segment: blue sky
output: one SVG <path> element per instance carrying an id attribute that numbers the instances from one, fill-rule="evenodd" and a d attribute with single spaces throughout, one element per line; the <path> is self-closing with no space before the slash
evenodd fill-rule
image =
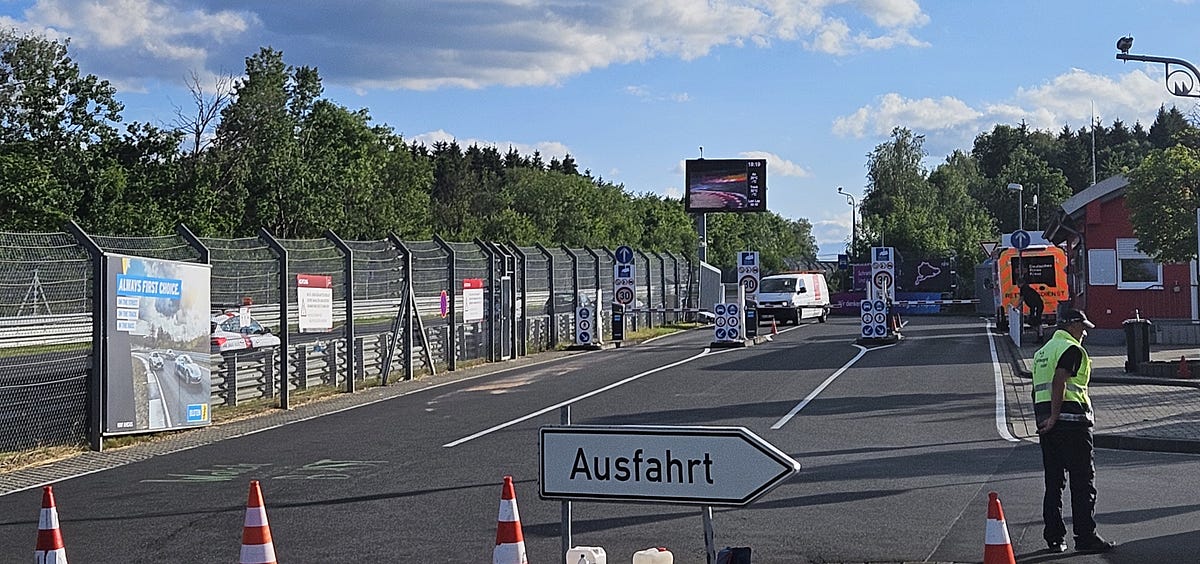
<path id="1" fill-rule="evenodd" d="M 1193 99 L 1172 97 L 1165 91 L 1161 65 L 1126 64 L 1114 59 L 1116 38 L 1130 33 L 1136 39 L 1133 53 L 1178 57 L 1200 63 L 1200 43 L 1195 40 L 1200 7 L 1191 0 L 916 1 L 912 0 L 303 0 L 0 0 L 0 25 L 71 39 L 71 54 L 84 70 L 115 83 L 126 106 L 124 120 L 170 125 L 177 109 L 193 107 L 184 81 L 193 71 L 210 87 L 214 76 L 242 73 L 245 58 L 266 44 L 282 51 L 288 64 L 317 66 L 324 81 L 326 97 L 352 109 L 369 108 L 375 123 L 387 124 L 410 140 L 490 144 L 557 157 L 569 152 L 584 169 L 633 191 L 678 196 L 683 183 L 683 160 L 703 155 L 709 158 L 767 157 L 769 208 L 783 216 L 811 220 L 823 258 L 837 254 L 849 236 L 851 213 L 837 186 L 860 197 L 866 184 L 866 155 L 900 125 L 925 136 L 931 169 L 953 149 L 969 149 L 974 136 L 996 124 L 1025 122 L 1038 129 L 1085 128 L 1093 104 L 1100 120 L 1151 123 L 1161 103 L 1192 113 Z"/>

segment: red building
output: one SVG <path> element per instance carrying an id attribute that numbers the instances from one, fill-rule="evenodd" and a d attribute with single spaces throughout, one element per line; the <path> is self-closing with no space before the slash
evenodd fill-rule
<path id="1" fill-rule="evenodd" d="M 1137 242 L 1125 203 L 1125 189 L 1129 179 L 1118 174 L 1093 185 L 1064 201 L 1058 215 L 1043 234 L 1049 241 L 1066 247 L 1069 260 L 1068 279 L 1073 306 L 1083 309 L 1097 327 L 1091 333 L 1102 340 L 1123 342 L 1122 321 L 1139 315 L 1156 323 L 1188 325 L 1197 318 L 1196 301 L 1195 264 L 1160 264 L 1136 249 Z"/>

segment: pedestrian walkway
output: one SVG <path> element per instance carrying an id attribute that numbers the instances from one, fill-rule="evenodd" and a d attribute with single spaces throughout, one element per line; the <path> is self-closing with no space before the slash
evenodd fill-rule
<path id="1" fill-rule="evenodd" d="M 1089 390 L 1096 416 L 1095 445 L 1100 448 L 1195 453 L 1200 453 L 1200 373 L 1189 379 L 1147 377 L 1125 372 L 1126 349 L 1124 345 L 1091 345 L 1085 340 L 1084 345 L 1093 364 L 1092 383 Z M 1041 345 L 1029 342 L 1018 349 L 1006 335 L 994 335 L 998 343 L 1007 348 L 1013 359 L 1014 370 L 1009 382 L 1010 422 L 1015 432 L 1023 438 L 1036 438 L 1031 394 L 1032 386 L 1031 374 L 1032 358 Z M 1200 347 L 1180 345 L 1151 345 L 1151 361 L 1177 362 L 1182 356 L 1192 359 L 1200 357 Z"/>

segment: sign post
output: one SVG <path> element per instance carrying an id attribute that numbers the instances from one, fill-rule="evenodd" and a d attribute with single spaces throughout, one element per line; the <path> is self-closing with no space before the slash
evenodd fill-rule
<path id="1" fill-rule="evenodd" d="M 868 299 L 873 300 L 879 299 L 891 303 L 895 298 L 894 292 L 895 270 L 895 256 L 894 249 L 890 247 L 872 247 L 871 282 L 868 286 Z"/>
<path id="2" fill-rule="evenodd" d="M 613 280 L 614 302 L 621 306 L 622 314 L 618 316 L 615 307 L 613 320 L 614 324 L 613 333 L 613 340 L 618 341 L 624 339 L 623 324 L 619 336 L 615 325 L 619 317 L 622 324 L 624 323 L 624 312 L 635 308 L 636 271 L 634 261 L 634 252 L 631 247 L 623 245 L 614 251 Z"/>

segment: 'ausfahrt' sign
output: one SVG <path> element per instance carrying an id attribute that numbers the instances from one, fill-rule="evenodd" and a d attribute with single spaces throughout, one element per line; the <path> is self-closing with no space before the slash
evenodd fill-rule
<path id="1" fill-rule="evenodd" d="M 546 499 L 655 502 L 683 504 L 740 506 L 748 504 L 799 471 L 800 463 L 743 427 L 601 426 L 548 426 L 540 428 L 541 497 Z"/>

